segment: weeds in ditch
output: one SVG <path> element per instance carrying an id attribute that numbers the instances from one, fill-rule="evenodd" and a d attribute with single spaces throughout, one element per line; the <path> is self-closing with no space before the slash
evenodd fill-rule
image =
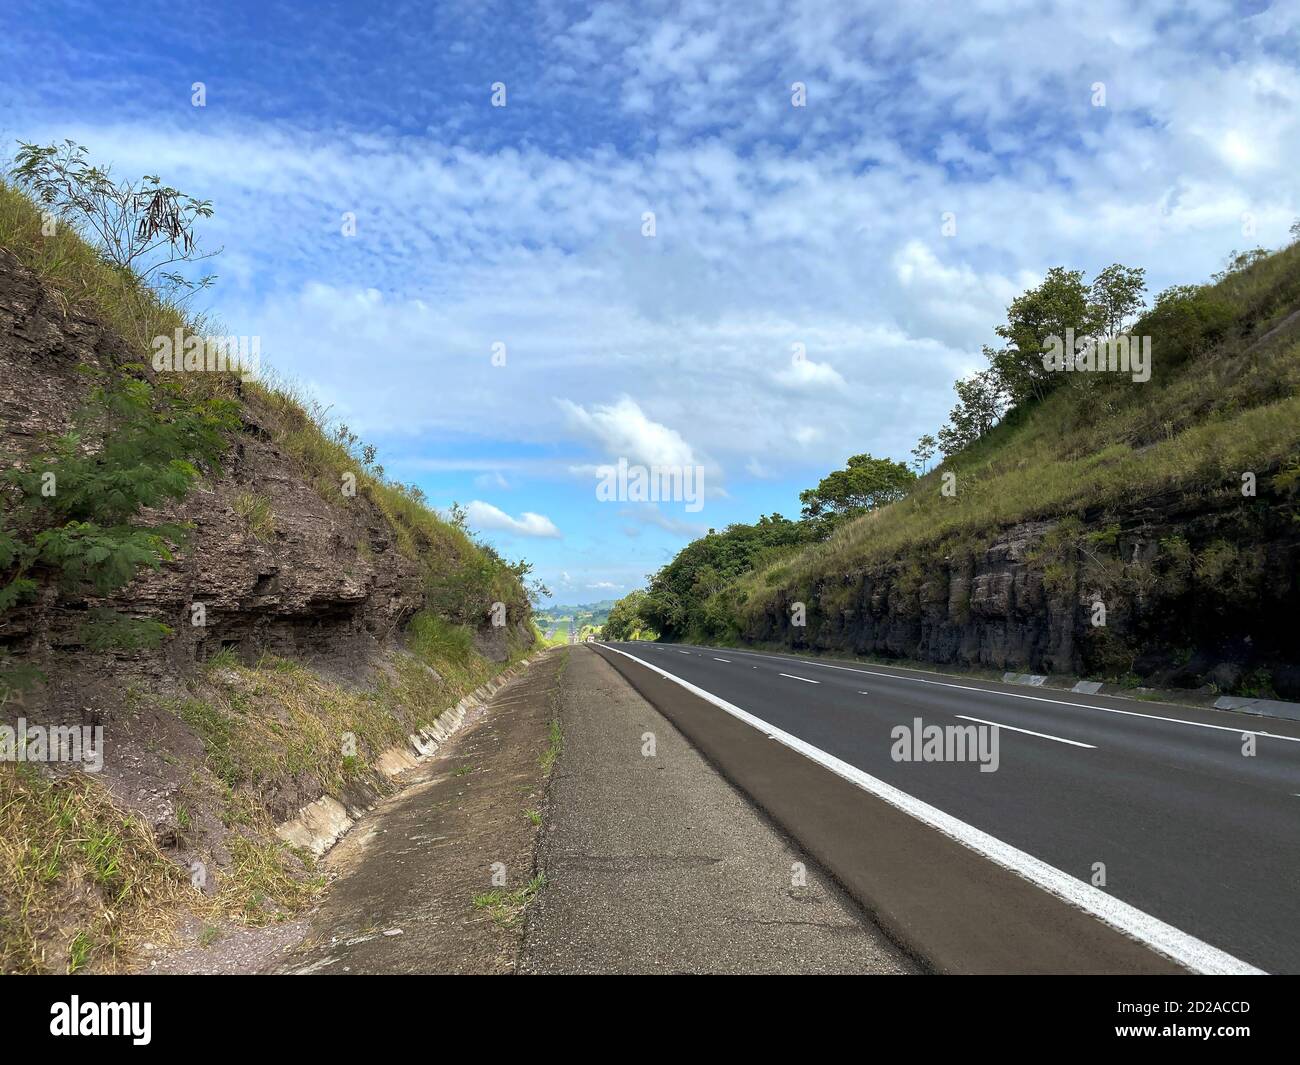
<path id="1" fill-rule="evenodd" d="M 499 889 L 473 897 L 473 904 L 476 909 L 486 910 L 492 919 L 500 928 L 514 928 L 523 916 L 527 907 L 546 882 L 544 874 L 538 873 L 524 887 L 511 891 Z"/>

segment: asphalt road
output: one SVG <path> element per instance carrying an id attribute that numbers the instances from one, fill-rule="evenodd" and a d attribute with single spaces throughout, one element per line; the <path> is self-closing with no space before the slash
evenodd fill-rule
<path id="1" fill-rule="evenodd" d="M 1184 961 L 1206 948 L 1209 968 L 1300 972 L 1300 723 L 1104 696 L 1085 696 L 868 664 L 682 645 L 608 644 L 796 738 L 793 746 L 827 775 L 867 774 L 877 791 L 901 793 L 889 800 L 936 822 L 956 818 L 956 839 L 999 862 L 1000 847 L 1011 855 L 1009 867 L 1024 877 L 1024 867 L 1068 896 L 1120 901 L 1119 924 L 1127 934 L 1175 948 L 1160 953 Z M 917 718 L 926 726 L 978 726 L 997 727 L 997 770 L 983 773 L 976 761 L 897 761 L 896 726 L 913 726 Z M 770 773 L 749 790 L 764 807 L 783 787 Z M 1105 867 L 1101 893 L 1091 887 L 1100 865 Z M 797 808 L 798 795 L 781 799 Z"/>

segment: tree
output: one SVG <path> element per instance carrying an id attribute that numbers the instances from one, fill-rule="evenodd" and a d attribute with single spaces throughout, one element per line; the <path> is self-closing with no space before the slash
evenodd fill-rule
<path id="1" fill-rule="evenodd" d="M 914 468 L 922 473 L 928 471 L 928 462 L 934 455 L 938 446 L 936 439 L 928 434 L 924 434 L 918 441 L 916 446 L 912 451 Z"/>
<path id="2" fill-rule="evenodd" d="M 1013 300 L 1007 311 L 1007 321 L 994 330 L 1008 344 L 1002 349 L 984 349 L 1000 385 L 1013 405 L 1020 405 L 1032 399 L 1043 399 L 1059 382 L 1061 376 L 1043 366 L 1042 355 L 1050 337 L 1065 338 L 1069 329 L 1078 337 L 1095 335 L 1097 323 L 1096 313 L 1090 302 L 1090 291 L 1083 281 L 1083 271 L 1052 267 L 1042 283 Z"/>
<path id="3" fill-rule="evenodd" d="M 1161 291 L 1154 299 L 1152 308 L 1144 314 L 1139 324 L 1144 333 L 1161 337 L 1161 364 L 1166 367 L 1176 365 L 1206 347 L 1220 341 L 1233 326 L 1238 314 L 1231 302 L 1225 299 L 1210 286 L 1176 285 Z"/>
<path id="4" fill-rule="evenodd" d="M 1235 274 L 1268 257 L 1270 253 L 1262 247 L 1258 247 L 1240 253 L 1235 249 L 1227 256 L 1224 269 L 1212 275 L 1212 279 L 1216 282 L 1222 281 Z"/>
<path id="5" fill-rule="evenodd" d="M 645 620 L 641 614 L 641 609 L 646 600 L 647 595 L 646 591 L 637 589 L 619 600 L 611 608 L 602 629 L 602 638 L 610 640 L 629 640 L 643 637 L 646 625 Z"/>
<path id="6" fill-rule="evenodd" d="M 207 259 L 218 252 L 201 253 L 193 227 L 198 218 L 210 218 L 213 212 L 210 201 L 196 199 L 161 183 L 157 175 L 146 175 L 138 182 L 113 180 L 109 167 L 92 166 L 87 160 L 87 148 L 67 139 L 63 144 L 39 145 L 20 142 L 11 176 L 42 205 L 96 246 L 105 259 L 125 271 L 132 271 L 144 282 L 154 284 L 154 273 L 168 296 L 184 289 L 183 299 L 212 283 L 212 275 L 193 281 L 168 266 Z"/>
<path id="7" fill-rule="evenodd" d="M 1114 336 L 1122 332 L 1125 321 L 1136 313 L 1144 305 L 1143 294 L 1146 290 L 1143 268 L 1127 267 L 1117 263 L 1102 270 L 1093 281 L 1090 292 L 1093 317 L 1100 331 L 1107 336 Z"/>
<path id="8" fill-rule="evenodd" d="M 906 464 L 885 458 L 875 458 L 868 453 L 849 457 L 845 469 L 834 471 L 820 481 L 816 488 L 801 491 L 802 512 L 805 518 L 821 521 L 825 531 L 845 518 L 866 512 L 877 507 L 903 498 L 917 477 Z"/>
<path id="9" fill-rule="evenodd" d="M 938 446 L 944 456 L 950 456 L 962 450 L 993 428 L 1001 418 L 1005 408 L 1005 398 L 998 375 L 991 369 L 976 373 L 967 378 L 956 381 L 954 387 L 959 401 L 951 411 L 949 424 L 939 430 Z"/>
<path id="10" fill-rule="evenodd" d="M 762 516 L 753 524 L 733 524 L 692 541 L 650 579 L 645 598 L 639 607 L 643 628 L 653 629 L 671 640 L 690 635 L 704 636 L 721 634 L 710 630 L 709 600 L 727 588 L 737 577 L 816 538 L 817 530 L 809 523 L 790 520 L 778 513 Z"/>

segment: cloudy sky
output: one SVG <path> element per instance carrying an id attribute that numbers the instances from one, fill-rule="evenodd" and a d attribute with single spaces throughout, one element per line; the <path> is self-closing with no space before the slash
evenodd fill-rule
<path id="1" fill-rule="evenodd" d="M 7 143 L 74 138 L 123 176 L 150 172 L 215 204 L 205 243 L 222 248 L 207 305 L 230 333 L 260 336 L 264 360 L 314 393 L 379 452 L 389 474 L 421 485 L 436 504 L 464 503 L 476 527 L 510 558 L 529 557 L 562 603 L 623 595 L 700 531 L 776 510 L 797 515 L 797 492 L 858 451 L 904 459 L 918 436 L 943 423 L 954 378 L 974 367 L 1009 299 L 1059 263 L 1093 273 L 1113 261 L 1145 266 L 1153 289 L 1205 279 L 1233 248 L 1281 245 L 1300 210 L 1300 5 L 1289 3 L 873 3 L 721 0 L 693 3 L 175 3 L 6 0 L 0 13 L 0 134 Z M 593 468 L 620 459 L 702 465 L 707 489 L 704 508 L 598 500 Z"/>

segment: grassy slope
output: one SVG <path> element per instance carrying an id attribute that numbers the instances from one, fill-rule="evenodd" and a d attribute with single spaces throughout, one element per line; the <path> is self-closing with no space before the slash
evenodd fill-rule
<path id="1" fill-rule="evenodd" d="M 127 699 L 153 700 L 178 715 L 203 741 L 206 761 L 194 768 L 177 813 L 179 834 L 198 829 L 199 810 L 215 811 L 222 824 L 221 844 L 229 854 L 216 895 L 202 898 L 189 887 L 189 874 L 160 849 L 149 830 L 108 794 L 98 780 L 81 774 L 53 781 L 31 767 L 0 766 L 0 822 L 6 826 L 0 850 L 0 972 L 35 972 L 114 967 L 129 960 L 141 939 L 164 940 L 181 906 L 211 922 L 229 916 L 250 924 L 279 919 L 308 903 L 320 886 L 308 860 L 289 854 L 272 833 L 279 795 L 333 792 L 352 780 L 383 787 L 369 764 L 384 747 L 398 742 L 503 668 L 474 652 L 471 629 L 451 606 L 471 596 L 519 604 L 525 599 L 519 579 L 460 530 L 440 518 L 404 487 L 387 481 L 355 455 L 357 444 L 326 430 L 320 410 L 282 386 L 246 384 L 243 397 L 326 500 L 337 501 L 341 473 L 356 471 L 358 492 L 373 501 L 391 526 L 398 549 L 422 567 L 432 609 L 416 617 L 407 635 L 408 653 L 394 657 L 388 676 L 373 692 L 350 689 L 285 660 L 267 658 L 254 669 L 220 658 L 186 682 L 187 697 L 163 702 L 146 692 L 127 692 Z M 210 321 L 192 320 L 131 277 L 104 265 L 92 248 L 66 227 L 43 237 L 39 212 L 25 196 L 0 181 L 0 245 L 12 252 L 63 300 L 105 322 L 145 361 L 149 338 L 182 328 L 195 332 L 225 332 Z M 187 375 L 187 386 L 204 389 L 230 387 L 219 375 Z M 340 735 L 355 735 L 357 755 L 341 754 Z M 256 533 L 259 519 L 259 500 L 249 500 L 250 528 Z M 512 645 L 509 666 L 527 650 Z"/>
<path id="2" fill-rule="evenodd" d="M 1019 521 L 1078 513 L 1084 508 L 1121 509 L 1169 492 L 1190 499 L 1240 491 L 1242 470 L 1256 472 L 1261 496 L 1270 487 L 1294 491 L 1296 455 L 1300 453 L 1300 343 L 1291 327 L 1266 340 L 1266 334 L 1300 306 L 1300 245 L 1294 245 L 1209 288 L 1206 295 L 1222 306 L 1235 324 L 1222 340 L 1197 353 L 1160 334 L 1151 320 L 1137 323 L 1133 335 L 1153 334 L 1153 377 L 1145 384 L 1114 374 L 1073 375 L 1042 403 L 1004 422 L 975 445 L 923 478 L 908 498 L 861 518 L 829 539 L 742 578 L 730 593 L 742 616 L 758 614 L 784 589 L 793 599 L 807 594 L 818 580 L 852 573 L 913 551 L 967 545 Z M 958 490 L 954 498 L 940 494 L 942 472 L 955 472 Z"/>

